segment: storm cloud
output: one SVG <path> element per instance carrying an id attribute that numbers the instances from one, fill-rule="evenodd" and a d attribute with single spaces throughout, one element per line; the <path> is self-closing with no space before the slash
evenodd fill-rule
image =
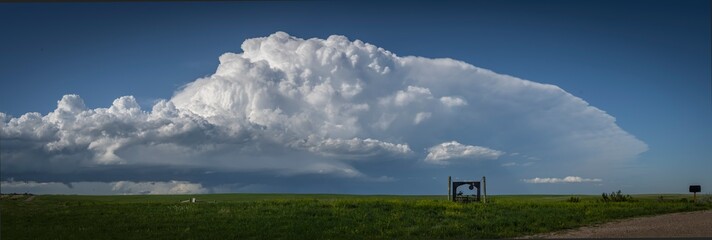
<path id="1" fill-rule="evenodd" d="M 619 127 L 612 116 L 554 85 L 538 83 L 494 72 L 452 59 L 434 59 L 412 56 L 402 57 L 374 45 L 336 35 L 323 39 L 302 39 L 278 31 L 268 37 L 249 39 L 242 43 L 242 53 L 223 53 L 214 74 L 196 80 L 176 90 L 172 98 L 155 102 L 151 109 L 142 109 L 133 96 L 120 96 L 107 108 L 88 109 L 80 96 L 69 94 L 60 99 L 55 110 L 45 114 L 30 112 L 16 118 L 0 112 L 2 146 L 0 153 L 3 175 L 8 176 L 29 172 L 54 174 L 90 172 L 116 165 L 129 172 L 149 166 L 153 169 L 164 167 L 213 171 L 269 174 L 296 178 L 305 175 L 321 175 L 334 178 L 370 181 L 398 176 L 383 176 L 368 171 L 379 166 L 408 165 L 420 163 L 440 163 L 431 166 L 435 168 L 486 159 L 493 162 L 506 153 L 520 153 L 553 163 L 575 161 L 590 164 L 603 164 L 631 159 L 648 149 L 647 145 Z M 202 189 L 200 185 L 176 185 L 174 174 L 170 179 L 154 179 L 168 183 L 166 190 L 178 186 Z M 142 185 L 130 184 L 134 179 L 116 179 L 124 189 L 143 189 Z M 89 173 L 81 181 L 100 181 Z"/>

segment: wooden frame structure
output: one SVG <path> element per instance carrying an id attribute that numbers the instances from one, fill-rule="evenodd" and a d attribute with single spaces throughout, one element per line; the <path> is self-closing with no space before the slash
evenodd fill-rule
<path id="1" fill-rule="evenodd" d="M 481 181 L 468 180 L 464 181 L 452 181 L 452 177 L 450 175 L 448 178 L 448 201 L 467 203 L 465 202 L 479 202 L 481 201 L 486 203 L 486 178 L 483 176 Z M 464 185 L 469 185 L 469 189 L 473 191 L 476 187 L 476 195 L 462 195 L 457 192 L 457 188 Z M 485 190 L 484 191 L 484 195 L 481 195 L 481 189 Z"/>

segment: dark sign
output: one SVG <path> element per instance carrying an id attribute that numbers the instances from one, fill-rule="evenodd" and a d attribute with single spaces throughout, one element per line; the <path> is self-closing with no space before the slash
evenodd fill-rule
<path id="1" fill-rule="evenodd" d="M 701 192 L 701 186 L 699 185 L 690 185 L 689 188 L 689 192 L 694 192 L 692 193 Z"/>

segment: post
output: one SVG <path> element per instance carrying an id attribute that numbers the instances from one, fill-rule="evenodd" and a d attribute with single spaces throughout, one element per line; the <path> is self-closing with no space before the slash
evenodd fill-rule
<path id="1" fill-rule="evenodd" d="M 451 192 L 451 185 L 452 187 L 451 180 L 451 176 L 448 176 L 448 201 L 452 201 Z"/>
<path id="2" fill-rule="evenodd" d="M 484 193 L 483 198 L 483 202 L 486 203 L 487 201 L 486 202 L 487 195 L 486 180 L 485 176 L 482 177 L 483 191 Z"/>
<path id="3" fill-rule="evenodd" d="M 475 182 L 475 185 L 477 189 L 477 197 L 476 201 L 478 201 L 478 203 L 481 199 L 481 183 L 479 183 Z"/>

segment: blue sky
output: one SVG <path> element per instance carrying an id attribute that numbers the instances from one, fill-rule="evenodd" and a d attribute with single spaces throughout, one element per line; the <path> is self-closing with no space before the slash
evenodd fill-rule
<path id="1" fill-rule="evenodd" d="M 626 192 L 685 192 L 688 184 L 710 185 L 712 120 L 710 1 L 513 1 L 435 2 L 406 5 L 402 3 L 308 1 L 304 2 L 206 2 L 112 3 L 13 3 L 0 5 L 0 82 L 0 112 L 7 114 L 6 123 L 31 111 L 46 116 L 66 94 L 78 94 L 88 109 L 109 108 L 117 97 L 132 95 L 143 111 L 150 111 L 161 98 L 172 101 L 182 111 L 197 110 L 177 97 L 194 80 L 214 75 L 224 52 L 243 53 L 241 46 L 247 39 L 266 37 L 281 31 L 299 39 L 326 39 L 333 35 L 343 35 L 352 43 L 357 39 L 392 52 L 399 57 L 450 58 L 505 75 L 556 86 L 606 113 L 594 117 L 613 116 L 615 125 L 636 141 L 622 140 L 621 147 L 643 143 L 647 150 L 624 149 L 628 155 L 610 163 L 609 156 L 582 151 L 556 155 L 553 150 L 527 148 L 574 131 L 602 126 L 611 122 L 573 123 L 562 129 L 531 129 L 530 121 L 509 119 L 505 116 L 549 116 L 545 115 L 518 115 L 529 109 L 545 111 L 547 106 L 513 107 L 502 110 L 488 98 L 481 106 L 473 96 L 440 90 L 426 80 L 388 79 L 401 85 L 390 90 L 395 100 L 399 90 L 405 95 L 430 90 L 434 100 L 446 96 L 459 97 L 469 104 L 460 113 L 446 118 L 419 105 L 421 119 L 451 123 L 472 122 L 471 115 L 492 107 L 488 120 L 479 127 L 462 127 L 460 131 L 446 128 L 430 136 L 418 121 L 412 129 L 342 134 L 328 131 L 321 135 L 322 143 L 299 150 L 279 147 L 269 152 L 249 152 L 264 165 L 231 160 L 219 150 L 191 153 L 194 158 L 214 158 L 206 163 L 143 162 L 141 151 L 165 140 L 121 146 L 115 153 L 123 164 L 102 163 L 96 152 L 89 146 L 95 139 L 57 151 L 28 138 L 4 132 L 1 144 L 3 191 L 90 192 L 105 183 L 129 182 L 135 185 L 125 191 L 141 190 L 148 181 L 199 188 L 202 192 L 309 192 L 437 194 L 446 175 L 472 179 L 487 174 L 493 193 L 603 193 L 620 189 Z M 335 153 L 318 148 L 327 142 L 340 144 L 354 137 L 360 139 L 356 146 L 365 146 L 364 138 L 377 140 L 382 153 L 392 144 L 407 144 L 413 152 L 404 157 L 363 153 L 375 159 L 327 161 Z M 486 155 L 468 155 L 452 164 L 428 164 L 426 155 L 453 141 L 466 148 L 470 145 L 503 153 L 489 161 Z M 322 158 L 328 168 L 354 170 L 366 177 L 303 173 L 274 158 Z M 44 169 L 40 158 L 79 163 L 68 170 L 57 171 Z M 533 178 L 561 178 L 569 176 L 592 180 L 574 183 L 528 183 Z M 48 183 L 55 190 L 33 190 L 31 183 Z M 613 151 L 588 142 L 580 142 L 594 151 Z M 248 140 L 259 146 L 285 143 Z M 498 133 L 496 129 L 520 129 L 509 135 Z M 618 144 L 617 133 L 601 140 Z M 434 67 L 433 63 L 418 63 L 412 69 Z M 214 120 L 205 120 L 218 127 L 232 125 Z M 270 102 L 281 109 L 288 109 L 282 102 Z M 285 180 L 294 183 L 293 188 L 280 185 Z M 528 149 L 533 163 L 522 157 Z M 370 116 L 359 115 L 359 124 Z M 562 135 L 547 135 L 551 130 Z M 377 96 L 387 100 L 389 94 Z"/>

